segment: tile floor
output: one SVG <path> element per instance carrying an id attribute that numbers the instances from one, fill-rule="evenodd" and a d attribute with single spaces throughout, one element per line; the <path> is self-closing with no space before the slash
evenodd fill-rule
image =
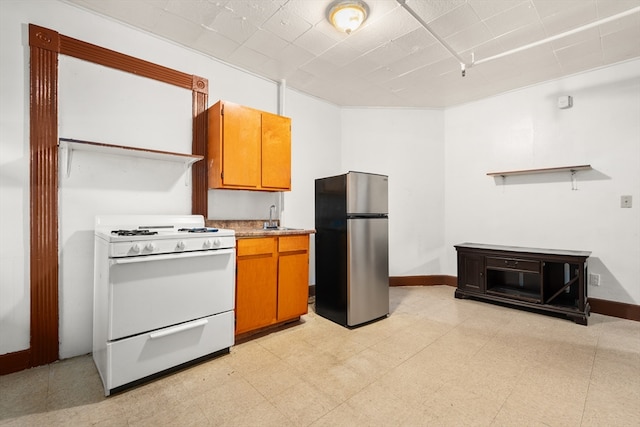
<path id="1" fill-rule="evenodd" d="M 640 323 L 592 314 L 587 328 L 570 321 L 470 300 L 456 300 L 451 286 L 391 288 L 391 317 L 351 331 L 309 312 L 299 324 L 234 346 L 231 353 L 109 398 L 102 396 L 102 386 L 90 354 L 0 377 L 0 426 L 356 426 L 640 426 Z"/>

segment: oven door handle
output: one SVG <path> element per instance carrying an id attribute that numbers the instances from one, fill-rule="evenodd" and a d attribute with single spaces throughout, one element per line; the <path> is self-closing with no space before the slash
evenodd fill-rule
<path id="1" fill-rule="evenodd" d="M 123 264 L 128 264 L 142 262 L 170 260 L 195 257 L 212 256 L 218 256 L 236 253 L 234 248 L 230 248 L 228 249 L 223 249 L 199 251 L 167 254 L 147 255 L 130 257 L 116 258 L 109 259 L 110 265 Z"/>
<path id="2" fill-rule="evenodd" d="M 182 332 L 202 326 L 206 325 L 209 321 L 206 319 L 201 319 L 196 321 L 184 324 L 182 324 L 177 326 L 148 334 L 150 339 L 155 339 L 160 338 Z"/>

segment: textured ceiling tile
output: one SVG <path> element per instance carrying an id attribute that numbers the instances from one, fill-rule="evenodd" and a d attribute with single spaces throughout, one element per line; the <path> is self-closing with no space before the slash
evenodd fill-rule
<path id="1" fill-rule="evenodd" d="M 446 42 L 450 45 L 452 49 L 458 53 L 482 44 L 493 38 L 490 32 L 484 23 L 479 22 L 465 29 L 454 34 L 446 39 Z"/>
<path id="2" fill-rule="evenodd" d="M 439 37 L 444 38 L 448 37 L 457 32 L 462 31 L 471 26 L 481 21 L 480 20 L 471 7 L 467 4 L 465 4 L 428 23 L 431 28 Z"/>
<path id="3" fill-rule="evenodd" d="M 340 46 L 339 48 L 335 47 L 326 51 L 318 57 L 333 64 L 337 66 L 343 66 L 352 61 L 361 55 L 359 52 L 346 46 Z"/>
<path id="4" fill-rule="evenodd" d="M 597 9 L 594 1 L 585 1 L 587 0 L 576 3 L 578 4 L 571 3 L 574 7 L 562 10 L 550 15 L 543 17 L 542 21 L 548 35 L 553 35 L 561 33 L 589 23 L 597 20 Z"/>
<path id="5" fill-rule="evenodd" d="M 602 57 L 601 43 L 600 39 L 591 39 L 583 42 L 575 44 L 555 50 L 555 53 L 563 69 L 570 64 L 579 64 L 584 62 L 587 57 L 595 56 L 601 59 Z"/>
<path id="6" fill-rule="evenodd" d="M 202 27 L 195 25 L 191 22 L 179 16 L 168 13 L 158 9 L 155 21 L 154 32 L 168 39 L 187 46 L 192 46 L 204 30 Z"/>
<path id="7" fill-rule="evenodd" d="M 407 0 L 407 4 L 426 22 L 429 23 L 435 19 L 444 15 L 461 6 L 465 5 L 466 0 Z"/>
<path id="8" fill-rule="evenodd" d="M 315 56 L 304 49 L 294 45 L 289 44 L 276 55 L 274 57 L 282 66 L 284 70 L 288 70 L 286 74 L 289 74 L 304 64 L 312 60 Z"/>
<path id="9" fill-rule="evenodd" d="M 567 11 L 575 10 L 576 8 L 589 7 L 595 7 L 596 0 L 551 0 L 553 1 L 545 0 L 532 0 L 535 8 L 541 18 L 546 18 L 550 16 L 561 14 L 566 14 Z"/>
<path id="10" fill-rule="evenodd" d="M 603 18 L 611 16 L 625 11 L 632 8 L 640 6 L 640 0 L 597 0 L 598 19 Z"/>
<path id="11" fill-rule="evenodd" d="M 636 13 L 598 26 L 601 35 L 604 36 L 614 32 L 630 30 L 640 30 L 640 13 Z M 634 40 L 633 37 L 628 40 Z"/>
<path id="12" fill-rule="evenodd" d="M 529 0 L 469 0 L 469 4 L 481 20 L 484 20 L 493 16 L 504 12 L 519 5 L 521 3 L 529 3 Z"/>
<path id="13" fill-rule="evenodd" d="M 269 59 L 267 56 L 254 50 L 244 46 L 241 46 L 233 52 L 230 56 L 230 60 L 232 60 L 234 64 L 238 64 L 252 71 L 259 69 L 260 66 L 268 61 Z"/>
<path id="14" fill-rule="evenodd" d="M 253 34 L 258 30 L 258 27 L 246 19 L 230 10 L 225 9 L 212 20 L 210 24 L 205 24 L 205 28 L 209 30 L 216 31 L 224 35 L 228 38 L 242 44 Z"/>
<path id="15" fill-rule="evenodd" d="M 415 52 L 421 49 L 423 49 L 437 42 L 437 40 L 424 28 L 420 27 L 398 38 L 394 39 L 394 42 L 402 46 L 409 52 Z"/>
<path id="16" fill-rule="evenodd" d="M 546 34 L 543 27 L 539 23 L 535 23 L 528 26 L 518 28 L 495 39 L 497 41 L 502 45 L 505 51 L 519 48 L 535 42 L 537 42 L 546 38 Z"/>
<path id="17" fill-rule="evenodd" d="M 380 66 L 385 66 L 403 58 L 408 52 L 403 49 L 402 47 L 397 45 L 392 42 L 389 42 L 367 53 L 362 57 L 371 61 Z"/>
<path id="18" fill-rule="evenodd" d="M 263 28 L 272 32 L 288 42 L 292 42 L 310 29 L 313 26 L 308 22 L 294 14 L 281 9 L 272 16 L 263 24 Z"/>
<path id="19" fill-rule="evenodd" d="M 289 43 L 271 32 L 259 29 L 243 44 L 248 47 L 265 55 L 273 57 L 278 55 Z"/>
<path id="20" fill-rule="evenodd" d="M 640 43 L 628 43 L 628 40 L 640 40 L 640 27 L 630 28 L 623 31 L 608 34 L 602 38 L 602 43 L 604 51 L 603 60 L 606 63 L 612 63 L 629 59 L 640 56 Z"/>
<path id="21" fill-rule="evenodd" d="M 314 27 L 303 34 L 294 41 L 295 45 L 305 49 L 310 52 L 316 55 L 319 55 L 337 44 L 336 40 L 328 36 L 323 32 L 318 30 Z"/>
<path id="22" fill-rule="evenodd" d="M 413 53 L 389 65 L 390 68 L 399 76 L 428 65 L 450 57 L 452 56 L 446 49 L 439 44 L 434 44 L 427 48 Z"/>
<path id="23" fill-rule="evenodd" d="M 494 37 L 498 37 L 523 27 L 527 27 L 533 25 L 540 24 L 540 20 L 535 8 L 532 7 L 530 3 L 522 3 L 515 7 L 509 9 L 503 12 L 493 16 L 483 21 L 491 30 Z"/>
<path id="24" fill-rule="evenodd" d="M 217 58 L 222 59 L 228 58 L 240 45 L 236 42 L 231 40 L 216 32 L 205 30 L 200 35 L 193 45 L 194 48 L 205 53 Z"/>

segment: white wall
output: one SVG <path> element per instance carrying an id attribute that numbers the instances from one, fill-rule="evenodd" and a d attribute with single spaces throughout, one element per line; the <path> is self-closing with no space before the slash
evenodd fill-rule
<path id="1" fill-rule="evenodd" d="M 444 188 L 442 179 L 444 175 L 444 153 L 443 110 L 397 109 L 349 109 L 342 111 L 342 129 L 343 151 L 342 168 L 344 172 L 351 170 L 389 175 L 389 259 L 391 276 L 403 276 L 441 274 L 444 239 Z"/>
<path id="2" fill-rule="evenodd" d="M 640 61 L 636 60 L 445 110 L 445 215 L 447 263 L 444 273 L 456 275 L 454 244 L 466 241 L 497 244 L 592 251 L 588 272 L 601 274 L 601 286 L 588 288 L 589 296 L 634 304 L 640 303 L 640 158 Z M 505 182 L 486 176 L 486 172 L 574 165 L 591 164 L 594 170 L 577 173 L 578 191 L 572 191 L 569 173 L 507 177 Z M 563 95 L 573 95 L 574 108 L 561 110 L 556 107 L 557 98 Z M 620 209 L 620 195 L 633 195 L 634 206 L 630 209 Z"/>

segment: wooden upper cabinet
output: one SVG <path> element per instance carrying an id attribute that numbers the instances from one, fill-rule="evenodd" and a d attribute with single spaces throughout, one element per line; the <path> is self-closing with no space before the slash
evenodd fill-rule
<path id="1" fill-rule="evenodd" d="M 291 189 L 291 120 L 292 119 L 264 112 L 262 114 L 262 179 L 261 183 L 263 188 L 284 189 Z"/>
<path id="2" fill-rule="evenodd" d="M 225 101 L 220 101 L 208 109 L 209 126 L 208 145 L 209 188 L 241 189 L 245 190 L 282 191 L 291 190 L 291 119 Z"/>

